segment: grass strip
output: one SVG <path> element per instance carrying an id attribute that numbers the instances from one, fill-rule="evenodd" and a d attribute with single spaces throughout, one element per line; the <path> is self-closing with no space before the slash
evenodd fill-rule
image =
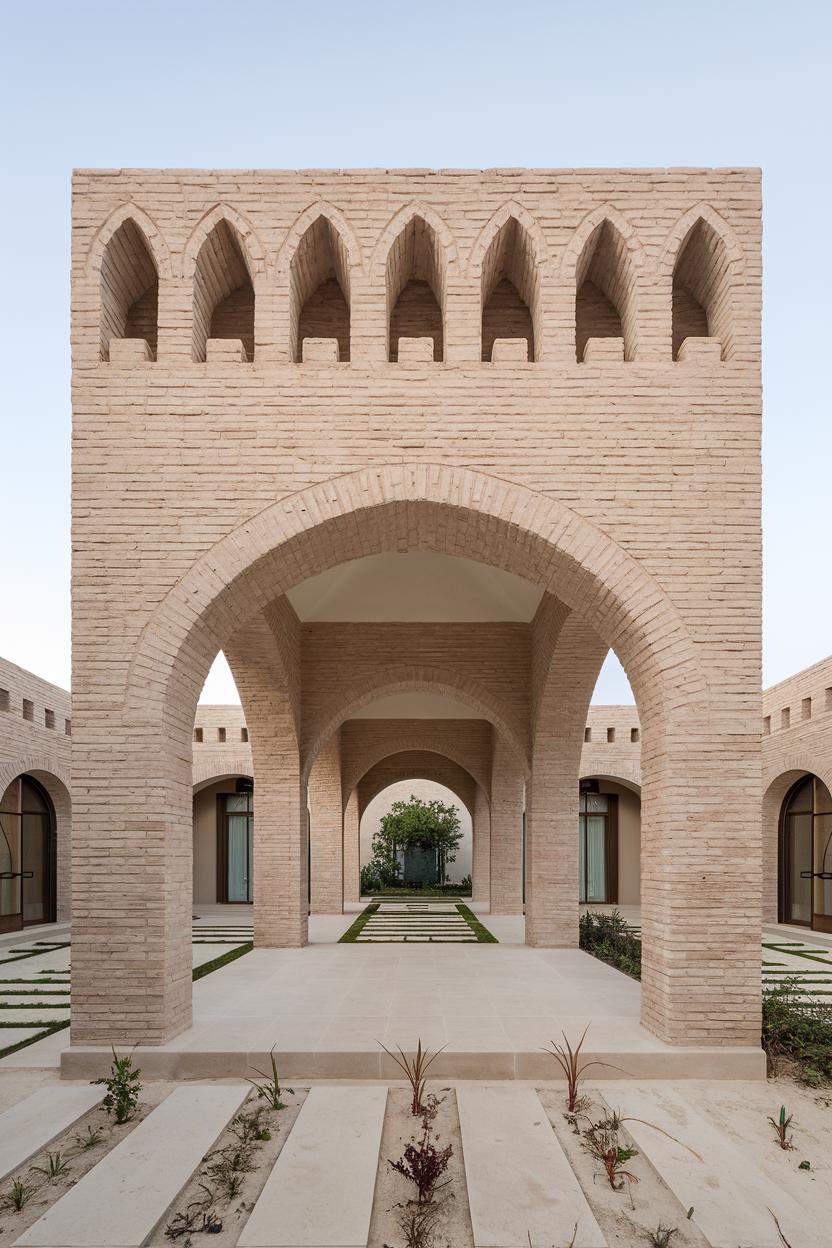
<path id="1" fill-rule="evenodd" d="M 480 921 L 467 905 L 459 901 L 456 907 L 457 911 L 465 920 L 470 928 L 475 934 L 479 943 L 499 943 L 497 939 Z"/>
<path id="2" fill-rule="evenodd" d="M 4 1048 L 0 1047 L 0 1060 L 58 1031 L 69 1027 L 70 1019 L 55 1022 L 43 1021 L 43 1023 L 21 1024 L 0 1021 L 0 1035 L 3 1028 L 17 1028 L 21 1026 L 40 1028 L 34 1035 Z"/>
<path id="3" fill-rule="evenodd" d="M 192 978 L 194 982 L 247 954 L 253 949 L 253 942 L 246 943 L 230 950 L 214 959 L 208 961 L 193 969 Z"/>
<path id="4" fill-rule="evenodd" d="M 345 932 L 341 936 L 338 943 L 354 943 L 369 920 L 379 909 L 380 902 L 372 902 L 366 907 Z"/>

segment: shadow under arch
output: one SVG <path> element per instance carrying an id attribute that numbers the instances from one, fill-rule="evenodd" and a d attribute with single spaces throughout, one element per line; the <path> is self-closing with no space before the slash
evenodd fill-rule
<path id="1" fill-rule="evenodd" d="M 434 721 L 413 720 L 408 722 L 407 732 L 401 734 L 397 732 L 396 745 L 392 749 L 388 743 L 374 742 L 371 747 L 366 748 L 359 764 L 342 773 L 343 787 L 342 802 L 345 810 L 349 802 L 351 793 L 368 773 L 380 763 L 399 754 L 434 754 L 455 764 L 468 773 L 483 792 L 490 804 L 490 776 L 451 742 L 446 739 L 439 746 L 435 739 Z"/>
<path id="2" fill-rule="evenodd" d="M 505 738 L 526 775 L 529 769 L 529 746 L 527 729 L 484 686 L 451 670 L 422 666 L 410 666 L 394 669 L 386 668 L 346 691 L 337 704 L 327 709 L 320 718 L 314 734 L 302 747 L 302 779 L 306 781 L 322 746 L 345 721 L 355 716 L 356 712 L 381 697 L 424 692 L 441 694 L 466 703 L 483 718 L 489 720 Z"/>
<path id="3" fill-rule="evenodd" d="M 462 804 L 473 819 L 474 815 L 474 796 L 479 783 L 467 768 L 455 762 L 439 751 L 414 752 L 403 750 L 388 755 L 366 770 L 357 783 L 356 788 L 359 794 L 358 811 L 360 820 L 371 802 L 392 785 L 418 780 L 425 780 L 448 789 Z"/>

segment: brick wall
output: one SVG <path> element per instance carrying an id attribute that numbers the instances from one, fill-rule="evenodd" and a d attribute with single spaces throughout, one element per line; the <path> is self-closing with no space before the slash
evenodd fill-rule
<path id="1" fill-rule="evenodd" d="M 68 692 L 5 660 L 0 658 L 0 803 L 6 808 L 4 797 L 9 785 L 22 773 L 32 774 L 48 792 L 55 810 L 57 848 L 57 919 L 69 919 L 71 904 L 71 807 L 70 792 L 71 706 Z"/>
<path id="2" fill-rule="evenodd" d="M 264 847 L 272 855 L 258 920 L 260 943 L 302 942 L 305 784 L 319 748 L 370 687 L 320 650 L 331 688 L 306 661 L 286 662 L 297 642 L 290 618 L 279 645 L 275 612 L 298 581 L 359 556 L 390 550 L 431 550 L 499 565 L 549 592 L 622 659 L 640 706 L 643 780 L 644 1022 L 668 1040 L 753 1041 L 758 1027 L 760 879 L 749 861 L 758 842 L 760 639 L 759 434 L 760 179 L 754 169 L 573 171 L 78 171 L 73 180 L 74 648 L 76 819 L 75 1042 L 165 1038 L 189 1023 L 191 987 L 187 941 L 192 737 L 197 698 L 217 648 L 233 654 L 252 744 Z M 517 737 L 532 700 L 533 636 L 516 645 L 529 677 L 495 684 L 489 652 L 453 655 L 449 634 L 443 666 L 409 665 L 396 686 L 450 689 L 510 742 L 521 779 L 550 756 L 545 739 Z M 117 261 L 109 243 L 128 218 L 137 226 L 158 275 L 157 351 L 112 335 L 102 352 L 101 268 Z M 334 277 L 350 309 L 350 363 L 315 348 L 316 363 L 296 363 L 310 269 L 306 235 L 324 216 Z M 442 362 L 417 340 L 390 362 L 391 321 L 400 296 L 414 280 L 429 285 L 442 316 Z M 514 321 L 483 362 L 483 294 L 509 280 L 532 320 L 534 360 Z M 212 339 L 208 318 L 233 294 L 247 308 L 247 281 L 253 294 L 253 334 L 240 318 L 237 339 Z M 574 704 L 547 731 L 577 777 L 584 720 Z M 540 914 L 575 902 L 551 893 L 543 854 L 536 874 Z M 549 793 L 571 828 L 574 787 L 565 770 Z M 102 845 L 106 845 L 113 885 L 105 901 L 95 886 Z M 253 661 L 256 654 L 289 697 L 295 724 Z M 205 280 L 206 254 L 224 257 L 222 280 L 213 290 Z M 122 292 L 126 325 L 150 287 Z M 674 351 L 674 293 L 689 337 Z M 554 629 L 545 654 L 556 664 L 563 636 Z M 450 686 L 441 673 L 459 662 L 465 674 Z M 134 998 L 100 986 L 141 984 Z"/>

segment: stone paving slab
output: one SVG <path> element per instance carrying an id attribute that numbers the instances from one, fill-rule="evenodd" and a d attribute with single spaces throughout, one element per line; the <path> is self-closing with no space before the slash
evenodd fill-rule
<path id="1" fill-rule="evenodd" d="M 60 1086 L 40 1089 L 0 1115 L 0 1182 L 12 1174 L 38 1152 L 47 1146 L 103 1099 L 103 1091 L 91 1086 Z"/>
<path id="2" fill-rule="evenodd" d="M 172 1201 L 192 1176 L 204 1155 L 211 1149 L 248 1094 L 248 1085 L 178 1087 L 109 1153 L 15 1242 L 23 1248 L 141 1248 L 164 1215 Z"/>
<path id="3" fill-rule="evenodd" d="M 386 1087 L 313 1087 L 309 1092 L 275 1166 L 238 1241 L 240 1248 L 365 1248 L 368 1240 L 387 1093 Z"/>
<path id="4" fill-rule="evenodd" d="M 805 1212 L 791 1194 L 753 1163 L 745 1153 L 671 1088 L 649 1089 L 628 1086 L 622 1093 L 619 1111 L 629 1119 L 624 1125 L 640 1149 L 686 1210 L 693 1207 L 692 1219 L 713 1248 L 784 1248 L 772 1214 L 777 1216 L 787 1241 L 801 1248 L 829 1248 L 829 1225 L 807 1226 Z M 661 1131 L 668 1132 L 683 1144 L 667 1138 Z M 645 1124 L 656 1124 L 660 1132 Z M 633 1116 L 645 1122 L 630 1121 Z M 698 1159 L 688 1149 L 696 1150 Z"/>
<path id="5" fill-rule="evenodd" d="M 456 1089 L 470 1210 L 476 1248 L 528 1248 L 529 1243 L 544 1245 L 574 1244 L 574 1248 L 607 1248 L 606 1242 L 533 1087 L 489 1085 Z"/>

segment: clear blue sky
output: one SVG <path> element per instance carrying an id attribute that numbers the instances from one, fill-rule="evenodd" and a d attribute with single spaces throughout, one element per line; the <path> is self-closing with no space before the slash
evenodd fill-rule
<path id="1" fill-rule="evenodd" d="M 756 165 L 764 170 L 765 595 L 764 680 L 769 684 L 832 652 L 832 579 L 829 568 L 832 479 L 832 428 L 828 390 L 832 336 L 829 245 L 832 28 L 830 3 L 722 1 L 492 3 L 488 0 L 400 3 L 223 3 L 190 0 L 4 4 L 3 142 L 0 440 L 1 654 L 61 684 L 69 682 L 69 191 L 72 166 L 623 166 Z M 623 700 L 627 684 L 611 664 L 598 690 L 598 700 Z"/>

